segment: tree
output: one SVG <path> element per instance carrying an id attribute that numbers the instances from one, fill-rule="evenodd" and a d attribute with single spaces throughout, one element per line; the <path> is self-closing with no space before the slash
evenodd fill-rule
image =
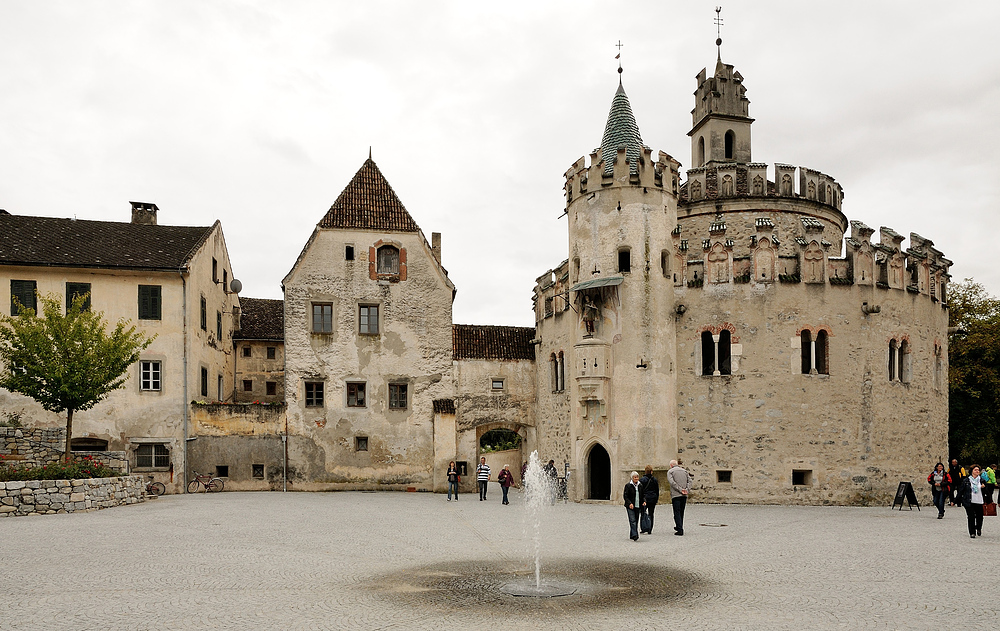
<path id="1" fill-rule="evenodd" d="M 949 346 L 949 438 L 951 455 L 967 463 L 974 461 L 984 465 L 997 462 L 1000 451 L 1000 343 L 1000 300 L 990 295 L 982 285 L 969 278 L 949 289 L 949 324 L 952 328 Z"/>
<path id="2" fill-rule="evenodd" d="M 19 316 L 0 316 L 0 359 L 5 365 L 0 377 L 0 387 L 29 396 L 51 412 L 66 412 L 66 432 L 65 459 L 69 461 L 73 416 L 76 411 L 90 409 L 113 391 L 123 387 L 129 366 L 138 361 L 139 355 L 153 340 L 122 319 L 109 334 L 102 312 L 92 312 L 87 305 L 89 293 L 75 297 L 64 316 L 59 297 L 52 295 L 40 297 L 43 317 L 38 316 L 33 309 L 21 307 Z"/>

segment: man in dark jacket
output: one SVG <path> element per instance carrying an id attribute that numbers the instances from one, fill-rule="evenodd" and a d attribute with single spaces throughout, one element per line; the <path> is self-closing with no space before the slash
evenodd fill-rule
<path id="1" fill-rule="evenodd" d="M 644 515 L 641 519 L 641 525 L 645 527 L 640 529 L 640 533 L 651 534 L 654 521 L 654 512 L 659 496 L 659 489 L 658 482 L 653 475 L 651 465 L 645 466 L 645 474 L 639 483 L 643 489 L 643 500 L 642 504 Z"/>
<path id="2" fill-rule="evenodd" d="M 951 498 L 950 502 L 952 506 L 961 506 L 961 502 L 960 489 L 962 480 L 965 476 L 962 467 L 960 467 L 957 459 L 952 459 L 948 472 L 951 482 L 950 492 Z"/>

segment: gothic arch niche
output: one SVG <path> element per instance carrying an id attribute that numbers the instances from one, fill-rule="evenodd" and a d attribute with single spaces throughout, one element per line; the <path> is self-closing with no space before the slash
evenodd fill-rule
<path id="1" fill-rule="evenodd" d="M 674 286 L 683 286 L 685 282 L 684 274 L 685 274 L 685 265 L 686 258 L 684 252 L 678 250 L 674 256 L 674 265 L 672 273 L 673 282 Z"/>
<path id="2" fill-rule="evenodd" d="M 584 478 L 587 482 L 586 497 L 593 500 L 611 500 L 611 464 L 610 457 L 606 449 L 599 443 L 595 443 L 590 449 L 586 457 L 586 470 Z"/>
<path id="3" fill-rule="evenodd" d="M 762 176 L 755 176 L 753 180 L 752 190 L 753 188 L 753 194 L 758 196 L 764 194 L 764 182 Z"/>
<path id="4" fill-rule="evenodd" d="M 866 250 L 861 252 L 857 256 L 854 274 L 855 282 L 860 285 L 872 285 L 874 278 L 874 258 L 870 252 Z"/>
<path id="5" fill-rule="evenodd" d="M 810 181 L 807 186 L 807 198 L 811 200 L 816 200 L 817 194 L 816 186 L 815 182 Z"/>
<path id="6" fill-rule="evenodd" d="M 726 283 L 730 281 L 729 264 L 729 254 L 721 242 L 717 242 L 712 247 L 708 255 L 708 274 L 709 282 L 716 283 Z"/>
<path id="7" fill-rule="evenodd" d="M 888 265 L 889 269 L 889 286 L 893 288 L 902 289 L 903 285 L 904 267 L 903 258 L 900 253 L 896 252 L 890 257 Z"/>
<path id="8" fill-rule="evenodd" d="M 731 197 L 735 195 L 735 190 L 734 181 L 732 176 L 727 174 L 723 177 L 720 189 L 722 197 Z"/>
<path id="9" fill-rule="evenodd" d="M 784 174 L 782 177 L 780 187 L 780 194 L 783 196 L 792 196 L 793 192 L 793 184 L 791 176 L 788 174 Z"/>
<path id="10" fill-rule="evenodd" d="M 702 187 L 701 182 L 696 180 L 690 184 L 690 199 L 693 201 L 700 200 L 702 197 Z"/>
<path id="11" fill-rule="evenodd" d="M 822 283 L 824 280 L 824 251 L 817 241 L 811 241 L 807 247 L 803 256 L 804 261 L 803 270 L 803 281 L 809 283 Z"/>
<path id="12" fill-rule="evenodd" d="M 754 278 L 755 282 L 773 282 L 775 277 L 775 263 L 776 261 L 775 252 L 769 239 L 763 238 L 758 241 L 757 247 L 754 252 Z"/>

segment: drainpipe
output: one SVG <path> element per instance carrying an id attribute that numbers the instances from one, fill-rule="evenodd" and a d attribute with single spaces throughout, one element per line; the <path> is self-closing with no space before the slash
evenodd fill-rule
<path id="1" fill-rule="evenodd" d="M 188 477 L 188 453 L 189 433 L 188 392 L 188 336 L 186 308 L 187 303 L 186 296 L 186 274 L 188 270 L 187 266 L 183 266 L 178 270 L 182 281 L 182 320 L 183 342 L 182 359 L 183 383 L 183 427 L 184 449 L 184 464 L 182 477 L 183 483 L 183 492 L 187 493 Z"/>
<path id="2" fill-rule="evenodd" d="M 283 492 L 287 492 L 287 472 L 288 450 L 288 426 L 287 407 L 286 405 L 285 415 L 286 413 L 285 426 L 285 431 L 282 437 L 283 447 Z"/>

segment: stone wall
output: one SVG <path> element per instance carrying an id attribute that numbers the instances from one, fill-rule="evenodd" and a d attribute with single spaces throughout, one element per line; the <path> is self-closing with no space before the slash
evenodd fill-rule
<path id="1" fill-rule="evenodd" d="M 80 511 L 89 511 L 145 501 L 144 492 L 145 482 L 140 475 L 116 478 L 103 478 L 72 480 L 41 480 L 0 482 L 0 517 L 19 516 L 38 514 L 70 513 Z"/>
<path id="2" fill-rule="evenodd" d="M 42 466 L 59 461 L 63 456 L 65 444 L 65 428 L 26 428 L 0 427 L 0 453 L 5 463 L 21 466 Z"/>

